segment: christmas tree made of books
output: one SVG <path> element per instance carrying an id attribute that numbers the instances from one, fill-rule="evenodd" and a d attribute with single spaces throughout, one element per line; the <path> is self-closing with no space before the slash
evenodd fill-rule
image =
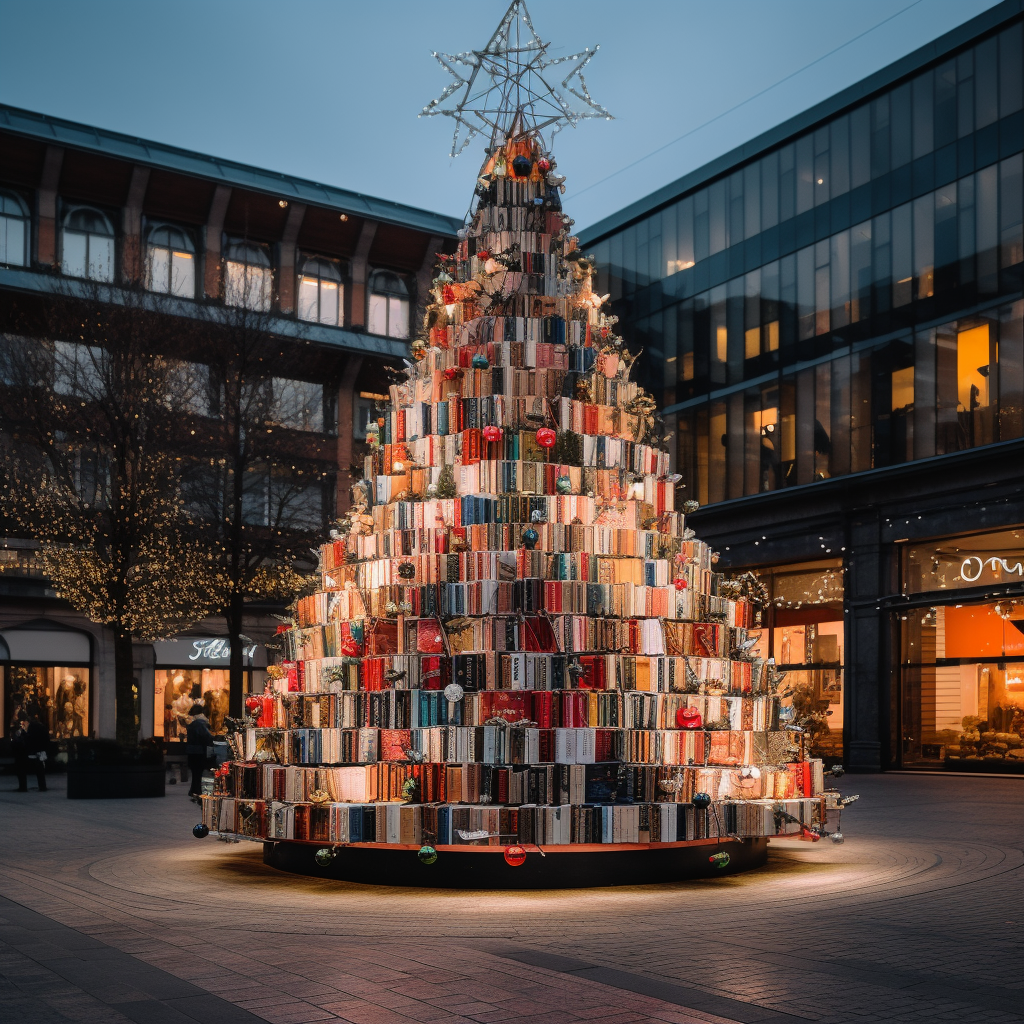
<path id="1" fill-rule="evenodd" d="M 705 870 L 763 861 L 766 836 L 828 834 L 827 810 L 841 805 L 836 794 L 823 794 L 823 765 L 804 757 L 798 731 L 787 731 L 774 666 L 752 655 L 756 611 L 747 589 L 715 573 L 713 553 L 685 526 L 654 401 L 629 379 L 632 360 L 594 288 L 594 263 L 580 251 L 560 199 L 565 187 L 528 106 L 521 104 L 496 121 L 468 220 L 453 255 L 441 255 L 421 336 L 413 345 L 407 378 L 395 384 L 368 441 L 370 450 L 352 509 L 320 550 L 320 589 L 301 600 L 266 694 L 247 698 L 247 719 L 231 737 L 235 760 L 219 769 L 197 830 L 267 841 L 272 863 L 359 878 L 375 874 L 355 851 L 389 852 L 430 885 L 443 862 L 489 869 L 492 883 L 525 861 L 538 879 L 573 860 L 547 853 L 659 853 L 665 878 L 684 874 L 682 852 L 695 849 Z"/>

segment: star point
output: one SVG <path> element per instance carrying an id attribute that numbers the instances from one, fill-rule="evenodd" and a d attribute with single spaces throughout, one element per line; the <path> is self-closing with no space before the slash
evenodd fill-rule
<path id="1" fill-rule="evenodd" d="M 432 56 L 455 79 L 418 116 L 446 116 L 455 120 L 451 156 L 458 156 L 476 135 L 488 130 L 492 142 L 507 139 L 510 134 L 536 134 L 544 145 L 543 132 L 548 131 L 547 146 L 564 124 L 575 126 L 582 120 L 597 117 L 611 119 L 613 115 L 591 98 L 582 73 L 600 47 L 587 48 L 574 54 L 556 58 L 546 56 L 550 44 L 542 41 L 535 31 L 524 0 L 513 0 L 485 48 L 456 54 L 433 52 Z M 552 84 L 544 74 L 548 68 L 569 62 L 575 64 L 560 83 Z M 449 108 L 441 105 L 456 93 L 461 93 Z"/>

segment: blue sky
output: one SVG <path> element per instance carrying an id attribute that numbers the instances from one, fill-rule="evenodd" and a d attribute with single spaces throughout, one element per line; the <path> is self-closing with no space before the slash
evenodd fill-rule
<path id="1" fill-rule="evenodd" d="M 456 160 L 449 159 L 450 121 L 415 116 L 449 81 L 430 53 L 483 47 L 507 7 L 506 0 L 461 3 L 231 0 L 0 0 L 0 100 L 7 103 L 456 215 L 465 212 L 483 148 L 478 139 Z M 567 207 L 580 229 L 740 144 L 995 5 L 993 0 L 621 0 L 534 0 L 530 7 L 534 24 L 554 56 L 601 44 L 586 76 L 592 96 L 616 115 L 612 122 L 593 120 L 559 134 L 556 150 L 560 171 L 568 176 Z M 752 102 L 609 179 L 612 174 L 752 96 Z M 897 16 L 774 89 L 764 90 L 893 15 Z"/>

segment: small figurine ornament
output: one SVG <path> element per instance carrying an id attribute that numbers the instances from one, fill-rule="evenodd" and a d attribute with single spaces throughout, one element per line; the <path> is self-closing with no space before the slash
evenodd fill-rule
<path id="1" fill-rule="evenodd" d="M 572 493 L 572 483 L 571 478 L 567 475 L 560 475 L 556 481 L 556 488 L 559 494 L 567 495 Z"/>

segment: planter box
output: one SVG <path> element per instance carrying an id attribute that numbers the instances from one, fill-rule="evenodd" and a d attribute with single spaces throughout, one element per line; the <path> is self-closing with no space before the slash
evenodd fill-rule
<path id="1" fill-rule="evenodd" d="M 93 799 L 147 797 L 163 797 L 165 793 L 165 768 L 162 748 L 152 743 L 144 743 L 135 748 L 124 749 L 112 740 L 78 739 L 70 741 L 68 746 L 67 795 L 69 799 Z"/>
<path id="2" fill-rule="evenodd" d="M 165 793 L 165 770 L 163 764 L 135 764 L 115 765 L 83 763 L 69 763 L 67 775 L 67 798 L 72 799 L 88 799 L 154 797 L 163 797 Z"/>

